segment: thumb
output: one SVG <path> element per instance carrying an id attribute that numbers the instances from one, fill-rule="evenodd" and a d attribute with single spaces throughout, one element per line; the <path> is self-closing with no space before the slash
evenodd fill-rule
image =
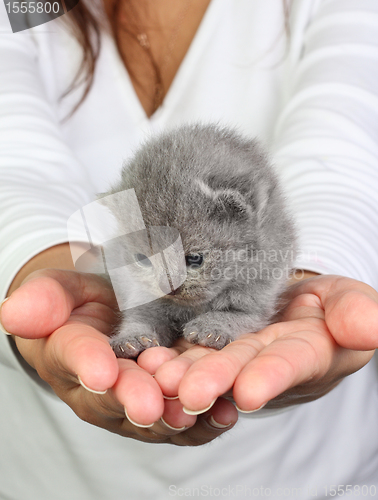
<path id="1" fill-rule="evenodd" d="M 333 306 L 329 310 L 325 309 L 325 317 L 327 325 L 336 342 L 343 347 L 354 350 L 372 350 L 378 348 L 378 305 L 377 298 L 374 298 L 360 290 L 346 291 Z"/>
<path id="2" fill-rule="evenodd" d="M 106 280 L 98 276 L 90 274 L 82 274 L 72 271 L 47 269 L 37 271 L 29 275 L 22 285 L 12 293 L 8 300 L 4 302 L 0 310 L 0 321 L 6 331 L 17 336 L 31 339 L 45 337 L 63 325 L 70 317 L 72 310 L 88 302 L 101 302 L 112 307 L 116 307 L 114 296 L 109 285 Z"/>
<path id="3" fill-rule="evenodd" d="M 289 298 L 293 299 L 298 295 L 310 293 L 318 296 L 324 310 L 327 327 L 338 345 L 348 349 L 366 351 L 378 348 L 378 295 L 377 291 L 365 283 L 346 277 L 330 275 L 313 277 L 290 287 Z"/>

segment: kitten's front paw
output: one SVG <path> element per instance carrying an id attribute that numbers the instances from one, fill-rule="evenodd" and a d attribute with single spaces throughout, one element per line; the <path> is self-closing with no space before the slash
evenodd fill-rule
<path id="1" fill-rule="evenodd" d="M 150 347 L 159 346 L 160 344 L 153 330 L 149 326 L 136 323 L 126 324 L 122 324 L 119 332 L 110 338 L 110 345 L 118 358 L 136 358 L 141 352 Z"/>
<path id="2" fill-rule="evenodd" d="M 205 317 L 203 318 L 199 316 L 185 325 L 183 335 L 186 340 L 194 344 L 198 344 L 202 346 L 214 348 L 220 350 L 236 338 L 229 326 L 219 321 L 212 321 Z"/>

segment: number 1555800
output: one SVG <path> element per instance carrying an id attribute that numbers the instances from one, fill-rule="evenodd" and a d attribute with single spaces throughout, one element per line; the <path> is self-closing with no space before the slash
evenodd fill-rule
<path id="1" fill-rule="evenodd" d="M 9 2 L 5 4 L 9 14 L 11 13 L 15 14 L 20 13 L 24 14 L 29 13 L 31 14 L 36 13 L 42 14 L 43 13 L 47 14 L 52 13 L 56 14 L 59 13 L 61 7 L 59 2 L 44 2 L 25 1 L 21 2 Z"/>

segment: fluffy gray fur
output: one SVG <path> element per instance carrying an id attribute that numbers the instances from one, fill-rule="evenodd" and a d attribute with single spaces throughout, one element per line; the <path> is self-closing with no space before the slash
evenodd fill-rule
<path id="1" fill-rule="evenodd" d="M 188 266 L 185 282 L 172 293 L 144 305 L 123 311 L 121 320 L 109 342 L 118 357 L 134 357 L 147 348 L 155 345 L 170 346 L 176 337 L 183 335 L 191 343 L 220 349 L 244 333 L 258 331 L 268 325 L 276 310 L 277 300 L 284 288 L 293 263 L 295 244 L 294 226 L 286 207 L 279 183 L 266 155 L 257 141 L 244 138 L 235 131 L 214 125 L 188 125 L 162 134 L 146 142 L 123 168 L 120 180 L 105 196 L 134 187 L 146 227 L 167 226 L 179 230 L 186 256 L 204 256 L 201 267 Z M 103 202 L 115 215 L 121 227 L 126 226 L 130 217 L 130 208 L 121 204 L 117 205 L 103 198 Z M 141 266 L 140 272 L 148 283 L 148 273 L 152 271 Z M 132 292 L 130 283 L 123 283 L 125 295 Z M 126 251 L 120 247 L 117 252 Z"/>

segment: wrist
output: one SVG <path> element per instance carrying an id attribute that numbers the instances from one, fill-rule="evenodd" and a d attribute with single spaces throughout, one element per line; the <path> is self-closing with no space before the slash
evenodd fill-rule
<path id="1" fill-rule="evenodd" d="M 70 247 L 69 243 L 64 243 L 49 248 L 36 255 L 25 264 L 18 272 L 9 288 L 7 295 L 8 296 L 21 285 L 24 280 L 33 272 L 41 269 L 50 268 L 71 270 L 75 270 L 71 255 Z"/>

